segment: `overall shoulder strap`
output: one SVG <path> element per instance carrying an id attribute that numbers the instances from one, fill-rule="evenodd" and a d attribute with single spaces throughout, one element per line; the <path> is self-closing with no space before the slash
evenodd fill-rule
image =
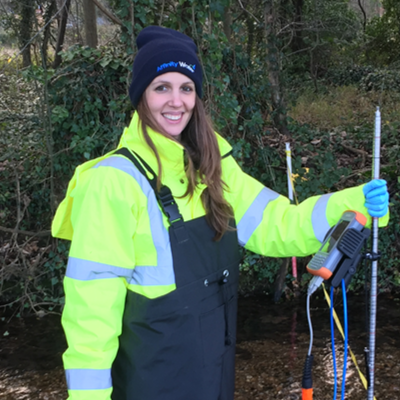
<path id="1" fill-rule="evenodd" d="M 221 159 L 223 159 L 233 155 L 233 150 L 230 150 L 230 151 L 222 156 Z"/>
<path id="2" fill-rule="evenodd" d="M 175 231 L 177 232 L 178 240 L 181 243 L 185 242 L 188 238 L 183 225 L 184 221 L 170 189 L 164 185 L 161 186 L 160 190 L 157 190 L 157 176 L 150 166 L 135 152 L 123 147 L 112 154 L 119 154 L 124 156 L 129 159 L 149 182 L 154 192 L 163 212 L 167 217 L 171 225 L 175 227 Z M 149 178 L 143 166 L 153 175 L 152 179 Z"/>
<path id="3" fill-rule="evenodd" d="M 113 153 L 115 156 L 115 154 L 119 154 L 124 156 L 130 160 L 136 167 L 146 178 L 149 182 L 154 191 L 157 192 L 157 176 L 151 168 L 137 153 L 133 152 L 136 155 L 134 156 L 131 151 L 124 147 L 122 147 Z M 146 171 L 143 167 L 143 166 L 153 175 L 153 179 L 150 179 L 147 175 Z M 138 160 L 139 157 L 140 163 Z"/>

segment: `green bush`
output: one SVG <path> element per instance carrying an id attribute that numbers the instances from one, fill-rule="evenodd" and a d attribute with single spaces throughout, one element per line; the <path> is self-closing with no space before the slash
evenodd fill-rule
<path id="1" fill-rule="evenodd" d="M 23 76 L 0 77 L 9 111 L 0 114 L 0 218 L 2 227 L 31 232 L 17 237 L 11 233 L 0 242 L 1 254 L 7 266 L 3 271 L 2 303 L 20 304 L 41 311 L 62 306 L 63 296 L 61 283 L 68 252 L 68 243 L 51 239 L 48 232 L 56 204 L 63 198 L 67 184 L 76 166 L 113 148 L 131 117 L 132 109 L 128 96 L 131 68 L 135 51 L 134 39 L 142 28 L 149 24 L 159 24 L 183 31 L 194 38 L 204 70 L 204 100 L 218 130 L 232 145 L 235 158 L 245 171 L 275 191 L 287 195 L 285 141 L 291 141 L 297 194 L 299 201 L 311 196 L 352 186 L 369 180 L 373 114 L 377 103 L 384 107 L 382 135 L 382 176 L 388 180 L 392 199 L 392 222 L 381 234 L 384 245 L 380 281 L 381 288 L 393 288 L 399 283 L 398 260 L 398 228 L 395 221 L 399 216 L 398 178 L 400 174 L 398 154 L 399 144 L 399 121 L 396 103 L 399 81 L 396 70 L 377 69 L 379 64 L 371 46 L 368 60 L 358 55 L 365 42 L 360 39 L 360 21 L 345 1 L 304 1 L 302 39 L 304 48 L 294 55 L 291 43 L 293 31 L 286 30 L 267 41 L 265 23 L 256 17 L 264 12 L 264 2 L 249 3 L 246 14 L 238 4 L 222 0 L 209 3 L 189 1 L 169 2 L 139 0 L 134 2 L 116 0 L 110 3 L 123 23 L 119 39 L 106 48 L 94 49 L 74 46 L 63 52 L 63 63 L 56 71 L 35 65 L 25 71 Z M 271 292 L 280 261 L 243 251 L 242 269 L 242 290 L 265 287 Z M 280 132 L 274 124 L 275 116 L 286 111 L 273 106 L 268 67 L 270 59 L 275 59 L 282 83 L 293 102 L 287 132 Z M 293 8 L 277 9 L 276 29 L 292 25 Z M 309 278 L 304 262 L 299 262 L 299 280 L 303 290 Z M 381 33 L 371 28 L 366 37 L 370 46 Z M 231 17 L 230 36 L 223 28 L 224 17 Z M 392 60 L 397 49 L 386 47 L 385 53 Z M 356 278 L 352 287 L 357 291 L 361 284 Z M 289 273 L 286 278 L 289 286 L 292 278 Z M 398 15 L 391 9 L 387 9 L 391 16 Z M 388 0 L 384 4 L 398 4 Z"/>
<path id="2" fill-rule="evenodd" d="M 336 86 L 340 86 L 359 85 L 362 80 L 369 74 L 374 72 L 374 68 L 372 66 L 356 65 L 350 66 L 347 65 L 343 66 L 330 68 L 326 75 L 324 76 L 325 80 L 331 84 Z"/>
<path id="3" fill-rule="evenodd" d="M 117 47 L 97 50 L 75 46 L 71 48 L 64 54 L 62 67 L 55 72 L 49 83 L 49 97 L 52 109 L 51 118 L 53 129 L 54 150 L 57 155 L 54 166 L 58 176 L 64 179 L 71 175 L 74 167 L 86 160 L 99 156 L 116 146 L 119 136 L 129 120 L 131 107 L 127 94 L 132 59 L 123 53 L 123 49 Z"/>
<path id="4" fill-rule="evenodd" d="M 368 91 L 373 90 L 382 92 L 385 91 L 392 91 L 400 93 L 400 70 L 390 69 L 378 69 L 363 76 L 360 82 L 360 86 L 363 90 Z"/>
<path id="5" fill-rule="evenodd" d="M 385 67 L 392 65 L 400 61 L 400 55 L 399 51 L 400 45 L 400 32 L 399 28 L 400 20 L 400 3 L 396 0 L 383 0 L 382 7 L 385 11 L 382 17 L 374 17 L 367 26 L 367 31 L 366 31 L 368 39 L 366 51 L 366 58 L 368 62 L 371 62 L 378 66 Z"/>

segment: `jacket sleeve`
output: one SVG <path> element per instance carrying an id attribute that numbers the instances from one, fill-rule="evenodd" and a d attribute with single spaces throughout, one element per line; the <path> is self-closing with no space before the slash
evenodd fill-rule
<path id="1" fill-rule="evenodd" d="M 271 257 L 306 256 L 317 252 L 328 230 L 337 223 L 344 211 L 353 210 L 360 212 L 367 217 L 367 226 L 371 226 L 371 219 L 364 205 L 365 199 L 362 189 L 363 185 L 333 193 L 310 197 L 298 205 L 291 205 L 289 199 L 265 187 L 259 182 L 243 172 L 231 156 L 223 161 L 223 178 L 228 186 L 226 198 L 233 207 L 237 226 L 239 243 L 246 248 L 256 253 Z M 380 226 L 386 226 L 388 221 L 388 214 L 380 220 Z"/>
<path id="2" fill-rule="evenodd" d="M 127 179 L 124 173 L 113 168 L 102 167 L 86 170 L 79 178 L 79 183 L 71 194 L 73 201 L 70 219 L 73 230 L 72 241 L 64 284 L 66 298 L 62 318 L 62 322 L 68 344 L 68 348 L 63 356 L 69 396 L 68 400 L 110 400 L 112 391 L 111 368 L 118 349 L 118 337 L 121 332 L 123 314 L 127 287 L 134 267 L 135 253 L 132 238 L 135 232 L 137 211 L 132 194 L 135 190 L 133 179 Z"/>

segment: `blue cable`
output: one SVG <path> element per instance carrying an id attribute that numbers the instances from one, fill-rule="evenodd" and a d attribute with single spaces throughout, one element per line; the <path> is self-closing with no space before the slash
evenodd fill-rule
<path id="1" fill-rule="evenodd" d="M 332 285 L 331 287 L 330 296 L 330 300 L 331 304 L 330 305 L 330 313 L 331 333 L 331 337 L 332 353 L 333 359 L 334 379 L 334 393 L 333 400 L 336 400 L 337 396 L 337 373 L 336 360 L 335 349 L 334 328 L 333 307 L 333 299 L 334 289 Z"/>
<path id="2" fill-rule="evenodd" d="M 342 280 L 343 303 L 344 323 L 344 351 L 343 370 L 342 381 L 341 396 L 341 400 L 344 400 L 345 396 L 345 385 L 347 365 L 347 361 L 348 341 L 348 329 L 347 310 L 347 306 L 346 289 L 345 282 L 346 281 Z"/>

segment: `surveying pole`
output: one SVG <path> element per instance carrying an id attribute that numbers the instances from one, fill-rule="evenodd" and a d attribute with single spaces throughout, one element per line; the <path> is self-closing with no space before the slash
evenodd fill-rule
<path id="1" fill-rule="evenodd" d="M 369 360 L 368 364 L 369 374 L 368 400 L 374 400 L 374 384 L 375 352 L 376 330 L 377 293 L 377 278 L 378 262 L 376 258 L 378 251 L 378 230 L 379 218 L 373 216 L 372 221 L 372 254 L 374 258 L 371 269 L 370 318 L 369 347 Z M 381 134 L 381 116 L 379 107 L 378 106 L 375 115 L 375 127 L 373 151 L 373 160 L 372 179 L 379 179 L 380 171 L 380 156 Z"/>

